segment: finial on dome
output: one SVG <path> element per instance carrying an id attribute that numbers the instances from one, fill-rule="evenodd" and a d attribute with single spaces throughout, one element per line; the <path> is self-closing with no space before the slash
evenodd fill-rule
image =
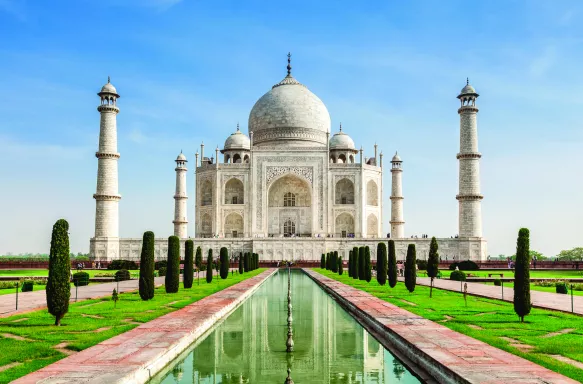
<path id="1" fill-rule="evenodd" d="M 240 131 L 239 122 L 237 122 L 237 129 L 236 129 L 238 133 Z"/>
<path id="2" fill-rule="evenodd" d="M 467 77 L 467 81 L 466 85 L 469 85 L 469 77 Z"/>
<path id="3" fill-rule="evenodd" d="M 108 76 L 108 81 L 106 82 L 110 83 L 110 76 Z"/>
<path id="4" fill-rule="evenodd" d="M 291 52 L 288 52 L 287 59 L 288 64 L 287 65 L 287 75 L 290 76 L 291 74 L 291 68 L 292 70 L 291 63 Z"/>
<path id="5" fill-rule="evenodd" d="M 340 132 L 342 132 L 342 125 L 340 121 Z"/>

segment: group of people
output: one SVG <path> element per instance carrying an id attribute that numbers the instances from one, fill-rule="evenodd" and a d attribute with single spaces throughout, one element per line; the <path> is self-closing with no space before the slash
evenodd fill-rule
<path id="1" fill-rule="evenodd" d="M 428 238 L 428 235 L 426 234 L 421 234 L 421 238 Z M 417 239 L 419 237 L 416 235 L 412 235 L 411 238 L 413 238 Z M 390 235 L 389 236 L 390 238 Z"/>

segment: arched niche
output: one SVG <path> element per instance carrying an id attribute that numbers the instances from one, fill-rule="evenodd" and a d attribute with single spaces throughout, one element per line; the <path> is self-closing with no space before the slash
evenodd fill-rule
<path id="1" fill-rule="evenodd" d="M 231 178 L 226 182 L 224 190 L 224 204 L 244 204 L 244 186 L 242 181 L 236 178 Z"/>
<path id="2" fill-rule="evenodd" d="M 347 237 L 354 234 L 355 230 L 354 225 L 354 217 L 350 213 L 344 212 L 336 217 L 335 222 L 335 232 L 337 237 Z"/>
<path id="3" fill-rule="evenodd" d="M 354 184 L 350 179 L 344 178 L 336 183 L 335 190 L 335 204 L 354 204 Z"/>
<path id="4" fill-rule="evenodd" d="M 203 206 L 212 205 L 213 203 L 213 191 L 212 184 L 209 180 L 205 180 L 202 184 L 200 191 L 201 197 L 201 205 Z"/>
<path id="5" fill-rule="evenodd" d="M 201 218 L 201 224 L 200 233 L 203 237 L 212 235 L 212 219 L 209 213 L 204 213 Z"/>
<path id="6" fill-rule="evenodd" d="M 367 217 L 367 233 L 368 237 L 379 237 L 378 234 L 378 220 L 376 216 L 377 215 L 371 214 Z"/>
<path id="7" fill-rule="evenodd" d="M 290 233 L 290 229 L 294 230 L 296 235 L 311 235 L 312 225 L 312 202 L 311 189 L 309 183 L 305 180 L 295 175 L 289 174 L 282 176 L 271 184 L 268 193 L 268 235 L 277 237 L 287 235 L 294 235 L 294 233 Z"/>
<path id="8" fill-rule="evenodd" d="M 243 217 L 237 213 L 231 213 L 226 216 L 224 224 L 224 231 L 225 237 L 242 237 L 244 229 Z"/>
<path id="9" fill-rule="evenodd" d="M 376 183 L 372 180 L 370 180 L 367 184 L 367 205 L 376 206 L 378 206 L 378 188 Z"/>

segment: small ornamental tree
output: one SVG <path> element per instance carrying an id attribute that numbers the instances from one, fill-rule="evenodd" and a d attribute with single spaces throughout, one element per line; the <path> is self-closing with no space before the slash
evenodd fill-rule
<path id="1" fill-rule="evenodd" d="M 220 249 L 220 275 L 221 279 L 226 279 L 228 276 L 230 264 L 229 263 L 229 259 L 228 250 L 225 246 Z"/>
<path id="2" fill-rule="evenodd" d="M 530 265 L 529 238 L 529 230 L 526 228 L 521 228 L 518 235 L 516 253 L 516 259 L 514 281 L 514 310 L 519 317 L 521 322 L 524 322 L 524 317 L 530 313 L 532 304 L 530 297 L 530 273 L 529 269 Z"/>
<path id="3" fill-rule="evenodd" d="M 320 267 L 321 269 L 325 269 L 325 254 L 322 254 L 321 259 Z"/>
<path id="4" fill-rule="evenodd" d="M 416 282 L 416 251 L 415 244 L 409 244 L 408 246 L 406 259 L 405 266 L 405 284 L 410 293 L 415 290 Z"/>
<path id="5" fill-rule="evenodd" d="M 179 287 L 180 265 L 180 239 L 176 236 L 170 236 L 168 239 L 168 255 L 167 272 L 165 278 L 165 287 L 166 293 L 174 293 L 178 292 Z"/>
<path id="6" fill-rule="evenodd" d="M 349 250 L 348 270 L 348 276 L 351 277 L 352 277 L 352 273 L 353 267 L 352 265 L 353 261 L 353 254 L 352 250 Z"/>
<path id="7" fill-rule="evenodd" d="M 243 274 L 244 270 L 243 265 L 243 255 L 241 252 L 239 256 L 239 261 L 238 270 L 239 274 Z"/>
<path id="8" fill-rule="evenodd" d="M 388 273 L 389 285 L 392 289 L 396 286 L 397 282 L 397 276 L 398 270 L 397 272 L 396 256 L 395 245 L 394 240 L 389 240 L 388 245 L 389 254 L 388 259 Z"/>
<path id="9" fill-rule="evenodd" d="M 189 239 L 185 241 L 185 258 L 183 274 L 183 284 L 184 288 L 191 288 L 193 283 L 194 273 L 194 247 L 193 240 Z"/>
<path id="10" fill-rule="evenodd" d="M 358 268 L 359 276 L 359 280 L 366 280 L 365 259 L 365 248 L 366 247 L 363 246 L 359 247 L 359 263 Z"/>
<path id="11" fill-rule="evenodd" d="M 209 249 L 208 252 L 207 262 L 206 269 L 206 279 L 207 283 L 211 283 L 213 279 L 213 260 L 212 249 Z"/>
<path id="12" fill-rule="evenodd" d="M 333 253 L 332 260 L 332 271 L 335 273 L 339 272 L 338 271 L 338 251 L 334 251 Z"/>
<path id="13" fill-rule="evenodd" d="M 149 300 L 153 298 L 155 289 L 154 278 L 155 263 L 154 260 L 154 242 L 155 237 L 153 232 L 148 231 L 143 234 L 143 238 L 140 262 L 139 292 L 139 293 L 142 300 Z"/>
<path id="14" fill-rule="evenodd" d="M 119 296 L 117 291 L 114 287 L 112 294 L 112 301 L 114 301 L 114 310 L 116 307 L 117 301 L 119 300 Z"/>
<path id="15" fill-rule="evenodd" d="M 387 250 L 385 242 L 380 242 L 377 246 L 377 262 L 376 266 L 377 274 L 377 281 L 381 286 L 385 284 L 387 279 Z"/>
<path id="16" fill-rule="evenodd" d="M 359 249 L 358 247 L 354 247 L 353 250 L 353 278 L 355 279 L 359 279 L 359 263 L 360 265 L 359 258 Z"/>
<path id="17" fill-rule="evenodd" d="M 328 252 L 327 251 L 326 256 L 325 262 L 326 270 L 328 270 L 330 269 L 330 253 Z"/>
<path id="18" fill-rule="evenodd" d="M 338 260 L 338 271 L 339 275 L 342 275 L 343 273 L 343 266 L 342 257 L 339 257 Z"/>
<path id="19" fill-rule="evenodd" d="M 48 311 L 51 315 L 55 316 L 55 325 L 60 327 L 62 318 L 68 311 L 70 296 L 70 270 L 71 266 L 70 261 L 69 237 L 68 233 L 69 225 L 65 219 L 60 219 L 53 225 L 49 259 L 49 271 L 46 289 L 46 296 Z"/>
<path id="20" fill-rule="evenodd" d="M 203 265 L 203 261 L 202 250 L 200 246 L 198 246 L 196 251 L 195 262 L 194 262 L 199 272 L 201 270 Z"/>
<path id="21" fill-rule="evenodd" d="M 364 265 L 365 277 L 366 282 L 370 282 L 372 278 L 371 268 L 371 264 L 370 249 L 367 245 L 365 248 L 365 261 Z"/>
<path id="22" fill-rule="evenodd" d="M 429 253 L 427 263 L 427 275 L 431 278 L 430 285 L 430 299 L 432 296 L 432 289 L 434 284 L 434 280 L 437 275 L 439 271 L 438 266 L 439 263 L 438 244 L 435 237 L 432 237 L 430 245 Z"/>
<path id="23" fill-rule="evenodd" d="M 247 252 L 245 252 L 243 256 L 243 264 L 244 272 L 248 272 L 250 270 L 249 265 L 249 253 Z"/>

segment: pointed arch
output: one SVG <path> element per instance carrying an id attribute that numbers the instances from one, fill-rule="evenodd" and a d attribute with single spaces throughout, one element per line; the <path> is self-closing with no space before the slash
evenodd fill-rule
<path id="1" fill-rule="evenodd" d="M 373 180 L 369 180 L 367 184 L 367 205 L 376 206 L 378 206 L 378 188 L 376 182 Z"/>

